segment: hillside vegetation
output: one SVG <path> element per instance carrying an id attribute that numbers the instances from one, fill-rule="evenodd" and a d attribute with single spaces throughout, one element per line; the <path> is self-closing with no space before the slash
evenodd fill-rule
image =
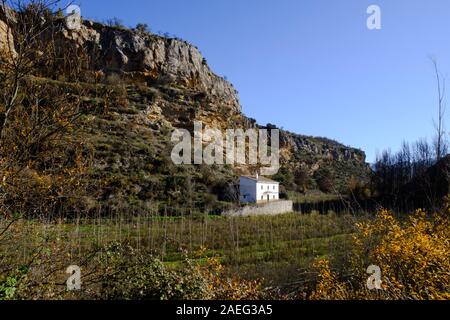
<path id="1" fill-rule="evenodd" d="M 20 212 L 25 215 L 43 217 L 85 215 L 101 212 L 105 215 L 120 211 L 144 211 L 151 209 L 161 212 L 170 211 L 174 216 L 187 209 L 193 212 L 219 212 L 236 201 L 236 184 L 240 174 L 255 174 L 259 167 L 248 165 L 224 166 L 188 165 L 175 167 L 170 157 L 173 146 L 171 135 L 176 127 L 193 131 L 194 121 L 201 121 L 204 125 L 222 130 L 258 128 L 258 123 L 242 114 L 237 92 L 229 82 L 213 73 L 196 47 L 182 40 L 152 34 L 141 29 L 131 29 L 84 20 L 77 30 L 66 28 L 65 19 L 52 13 L 42 2 L 37 1 L 35 5 L 20 7 L 15 11 L 1 11 L 3 64 L 0 70 L 3 74 L 3 94 L 7 102 L 0 111 L 9 118 L 4 129 L 9 131 L 3 135 L 4 172 L 11 171 L 4 180 L 4 201 L 10 206 L 9 213 Z M 289 190 L 302 192 L 320 189 L 326 193 L 347 193 L 351 180 L 366 181 L 369 173 L 363 152 L 340 144 L 330 139 L 301 136 L 281 130 L 281 169 L 276 178 L 284 185 L 283 195 L 287 196 Z M 38 194 L 45 203 L 37 207 L 33 203 Z M 272 129 L 277 127 L 269 124 L 260 128 Z M 26 153 L 16 157 L 16 150 Z"/>
<path id="2" fill-rule="evenodd" d="M 296 214 L 272 217 L 230 218 L 207 217 L 203 219 L 146 217 L 87 220 L 70 223 L 47 224 L 19 221 L 9 226 L 1 225 L 0 268 L 0 299 L 269 299 L 449 299 L 450 289 L 450 222 L 448 209 L 431 214 L 420 211 L 406 219 L 397 217 L 389 211 L 381 211 L 376 219 L 313 215 L 304 216 Z M 82 267 L 82 290 L 73 292 L 66 291 L 66 269 L 69 263 Z M 365 270 L 372 264 L 380 266 L 382 285 L 380 290 L 369 290 L 366 285 L 369 276 Z"/>
<path id="3" fill-rule="evenodd" d="M 236 184 L 240 175 L 255 173 L 259 166 L 241 165 L 174 165 L 170 156 L 172 148 L 171 135 L 175 128 L 193 129 L 194 120 L 219 129 L 277 128 L 272 124 L 261 126 L 243 114 L 237 92 L 229 82 L 213 73 L 197 48 L 183 40 L 151 34 L 142 25 L 134 29 L 85 20 L 77 30 L 67 28 L 63 15 L 52 12 L 54 1 L 34 0 L 27 3 L 11 1 L 14 10 L 1 6 L 0 15 L 0 300 L 30 299 L 144 299 L 449 299 L 450 243 L 448 157 L 439 157 L 423 166 L 399 156 L 379 161 L 375 173 L 366 165 L 364 152 L 325 138 L 308 137 L 281 130 L 280 170 L 273 178 L 282 183 L 281 197 L 293 199 L 304 211 L 277 216 L 241 217 L 222 217 L 221 210 L 238 204 Z M 67 290 L 67 268 L 72 265 L 81 266 L 82 288 L 76 292 Z M 367 267 L 373 263 L 382 270 L 382 287 L 377 290 L 367 289 Z M 402 202 L 425 192 L 428 209 L 412 213 Z M 379 207 L 385 204 L 402 210 L 390 211 Z"/>

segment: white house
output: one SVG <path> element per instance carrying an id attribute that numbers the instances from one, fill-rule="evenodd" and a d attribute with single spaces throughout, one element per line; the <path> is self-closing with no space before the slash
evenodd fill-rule
<path id="1" fill-rule="evenodd" d="M 255 176 L 240 176 L 240 201 L 242 202 L 253 203 L 270 202 L 279 200 L 279 182 L 263 177 L 257 175 Z"/>

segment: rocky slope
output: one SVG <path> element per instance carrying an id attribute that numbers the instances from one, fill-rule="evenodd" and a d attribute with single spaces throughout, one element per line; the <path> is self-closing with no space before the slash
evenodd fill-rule
<path id="1" fill-rule="evenodd" d="M 191 129 L 194 121 L 199 120 L 210 126 L 223 129 L 257 127 L 258 123 L 242 114 L 237 92 L 229 82 L 213 73 L 196 47 L 182 40 L 163 37 L 141 31 L 109 26 L 85 20 L 79 30 L 67 29 L 61 19 L 56 38 L 60 56 L 64 55 L 69 48 L 78 53 L 82 52 L 86 59 L 80 67 L 84 69 L 85 76 L 82 80 L 86 89 L 86 124 L 81 131 L 82 139 L 92 142 L 95 147 L 95 167 L 92 177 L 93 181 L 104 181 L 100 194 L 94 201 L 106 205 L 132 204 L 139 208 L 151 206 L 157 201 L 174 205 L 188 205 L 214 207 L 217 199 L 228 201 L 233 200 L 232 184 L 237 180 L 237 175 L 254 173 L 256 168 L 248 166 L 195 166 L 175 167 L 170 160 L 171 143 L 170 138 L 172 130 L 177 127 Z M 344 191 L 351 179 L 366 179 L 368 169 L 363 152 L 324 138 L 308 137 L 281 131 L 281 156 L 282 172 L 276 177 L 289 189 L 296 190 L 295 174 L 300 171 L 305 172 L 308 177 L 306 187 L 310 189 L 318 188 L 317 173 L 326 168 L 335 186 L 334 190 Z M 70 87 L 70 76 L 65 77 L 52 71 L 40 75 L 51 79 L 55 84 Z M 0 21 L 0 45 L 4 47 L 6 39 L 4 23 Z M 109 99 L 113 98 L 113 103 L 107 102 L 106 91 Z M 108 104 L 107 113 L 104 107 Z"/>
<path id="2" fill-rule="evenodd" d="M 197 48 L 184 41 L 162 37 L 145 32 L 139 32 L 119 27 L 110 27 L 90 21 L 85 21 L 79 30 L 70 30 L 65 28 L 62 33 L 65 40 L 76 42 L 79 47 L 86 48 L 91 62 L 91 68 L 107 73 L 119 72 L 125 78 L 152 83 L 175 83 L 198 90 L 224 104 L 233 112 L 240 112 L 240 106 L 236 91 L 232 85 L 224 79 L 216 75 L 211 71 L 206 62 Z"/>

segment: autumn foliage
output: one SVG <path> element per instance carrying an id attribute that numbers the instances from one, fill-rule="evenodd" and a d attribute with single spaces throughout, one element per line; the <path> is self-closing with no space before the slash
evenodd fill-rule
<path id="1" fill-rule="evenodd" d="M 329 262 L 325 260 L 318 261 L 315 266 L 319 271 L 319 280 L 315 290 L 311 296 L 312 299 L 410 299 L 443 300 L 450 299 L 450 210 L 448 205 L 442 211 L 430 214 L 420 209 L 406 218 L 395 217 L 393 213 L 387 210 L 381 210 L 374 220 L 357 224 L 357 232 L 353 239 L 355 247 L 348 269 L 345 273 L 351 275 L 347 278 L 331 270 Z M 366 271 L 368 265 L 378 265 L 382 272 L 382 290 L 368 290 L 366 286 L 368 275 Z"/>

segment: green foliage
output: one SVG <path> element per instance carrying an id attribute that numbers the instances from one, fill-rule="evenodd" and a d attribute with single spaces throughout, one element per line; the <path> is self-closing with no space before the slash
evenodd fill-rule
<path id="1" fill-rule="evenodd" d="M 316 181 L 320 191 L 324 192 L 325 193 L 329 193 L 336 192 L 336 188 L 335 185 L 333 172 L 328 168 L 322 168 L 315 172 L 314 177 Z"/>
<path id="2" fill-rule="evenodd" d="M 18 283 L 18 279 L 16 277 L 12 276 L 8 276 L 4 282 L 0 281 L 0 300 L 9 300 L 13 299 L 16 293 Z"/>
<path id="3" fill-rule="evenodd" d="M 296 191 L 301 193 L 305 193 L 311 183 L 309 174 L 307 170 L 303 168 L 298 168 L 294 175 L 294 181 L 296 185 L 297 189 Z"/>
<path id="4" fill-rule="evenodd" d="M 102 289 L 100 295 L 102 299 L 137 300 L 188 300 L 201 299 L 207 296 L 207 285 L 206 281 L 198 269 L 190 260 L 186 258 L 183 263 L 183 267 L 177 270 L 171 270 L 159 260 L 147 252 L 137 250 L 132 247 L 117 243 L 105 247 L 105 255 L 103 256 L 102 263 L 107 266 L 105 274 L 101 277 Z"/>
<path id="5" fill-rule="evenodd" d="M 21 223 L 9 230 L 1 243 L 0 259 L 7 267 L 0 270 L 0 300 L 19 299 L 154 299 L 158 300 L 175 299 L 233 299 L 290 298 L 295 297 L 315 299 L 448 299 L 449 235 L 449 209 L 429 216 L 421 210 L 405 220 L 397 219 L 385 209 L 374 219 L 361 219 L 355 225 L 352 217 L 289 215 L 274 217 L 255 217 L 228 219 L 210 218 L 185 220 L 177 218 L 164 219 L 160 217 L 150 224 L 139 224 L 139 220 L 132 220 L 126 224 L 108 225 L 106 221 L 91 226 L 86 222 L 76 226 L 68 224 L 52 225 Z M 82 290 L 78 292 L 65 291 L 65 269 L 68 264 L 79 264 L 82 268 Z M 383 277 L 383 290 L 374 292 L 367 290 L 365 286 L 367 278 L 366 269 L 369 264 L 380 265 Z M 11 248 L 19 245 L 27 261 L 25 265 Z M 262 290 L 263 286 L 278 287 L 293 294 L 281 295 L 275 290 Z M 121 237 L 116 232 L 130 232 Z M 191 247 L 189 253 L 179 248 Z"/>
<path id="6" fill-rule="evenodd" d="M 214 299 L 253 299 L 259 297 L 260 286 L 273 286 L 284 285 L 292 281 L 292 275 L 302 277 L 298 270 L 305 270 L 316 256 L 326 256 L 335 261 L 335 256 L 344 253 L 352 230 L 351 217 L 342 218 L 316 215 L 305 216 L 293 214 L 273 217 L 226 218 L 214 216 L 201 216 L 191 215 L 182 217 L 141 216 L 131 218 L 129 214 L 121 217 L 94 219 L 83 219 L 52 224 L 20 221 L 0 243 L 0 278 L 3 299 L 6 291 L 10 299 Z M 82 292 L 66 292 L 64 283 L 67 279 L 66 268 L 72 264 L 82 267 Z M 14 278 L 18 282 L 6 281 L 8 277 Z M 19 256 L 12 248 L 21 250 Z M 10 269 L 23 271 L 11 273 Z M 30 267 L 20 269 L 24 264 Z"/>
<path id="7" fill-rule="evenodd" d="M 277 181 L 287 189 L 290 190 L 294 190 L 296 187 L 294 179 L 294 175 L 291 170 L 285 167 L 281 167 L 277 174 L 272 178 Z"/>

